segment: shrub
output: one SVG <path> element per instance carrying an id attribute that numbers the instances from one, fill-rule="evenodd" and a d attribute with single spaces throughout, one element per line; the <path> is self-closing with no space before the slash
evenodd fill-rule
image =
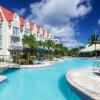
<path id="1" fill-rule="evenodd" d="M 27 60 L 25 59 L 20 59 L 19 58 L 18 63 L 22 65 L 27 64 Z"/>
<path id="2" fill-rule="evenodd" d="M 28 57 L 29 63 L 33 63 L 33 60 L 37 59 L 36 58 L 36 56 L 34 55 L 32 55 Z"/>

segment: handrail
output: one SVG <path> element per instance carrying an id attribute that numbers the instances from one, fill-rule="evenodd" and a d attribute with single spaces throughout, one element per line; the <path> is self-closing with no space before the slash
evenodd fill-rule
<path id="1" fill-rule="evenodd" d="M 94 67 L 100 67 L 100 61 L 94 61 L 93 66 Z"/>

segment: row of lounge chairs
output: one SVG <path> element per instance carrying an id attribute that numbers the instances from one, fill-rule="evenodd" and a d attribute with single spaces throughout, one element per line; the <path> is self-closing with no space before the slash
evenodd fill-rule
<path id="1" fill-rule="evenodd" d="M 33 60 L 32 63 L 35 64 L 45 64 L 46 60 L 44 59 L 39 59 L 37 60 Z"/>

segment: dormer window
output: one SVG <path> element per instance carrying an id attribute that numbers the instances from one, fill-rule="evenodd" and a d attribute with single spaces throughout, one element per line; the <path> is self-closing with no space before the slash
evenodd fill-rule
<path id="1" fill-rule="evenodd" d="M 19 28 L 14 26 L 13 27 L 13 35 L 18 36 L 19 34 Z"/>
<path id="2" fill-rule="evenodd" d="M 14 16 L 14 21 L 19 22 L 20 21 L 19 18 L 18 14 L 15 13 Z"/>
<path id="3" fill-rule="evenodd" d="M 30 28 L 29 21 L 27 19 L 25 22 L 25 28 Z"/>

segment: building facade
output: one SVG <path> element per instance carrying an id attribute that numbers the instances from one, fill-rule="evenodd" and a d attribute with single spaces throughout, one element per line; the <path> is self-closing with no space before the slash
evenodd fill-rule
<path id="1" fill-rule="evenodd" d="M 46 29 L 39 26 L 31 22 L 28 22 L 30 21 L 21 17 L 16 13 L 14 13 L 7 9 L 2 7 L 1 5 L 0 8 L 0 55 L 14 55 L 19 51 L 21 51 L 23 46 L 22 45 L 22 41 L 23 35 L 30 35 L 30 34 L 32 35 L 38 40 L 44 41 L 49 39 L 53 40 L 54 38 L 54 37 L 53 33 L 49 32 L 48 33 Z"/>

